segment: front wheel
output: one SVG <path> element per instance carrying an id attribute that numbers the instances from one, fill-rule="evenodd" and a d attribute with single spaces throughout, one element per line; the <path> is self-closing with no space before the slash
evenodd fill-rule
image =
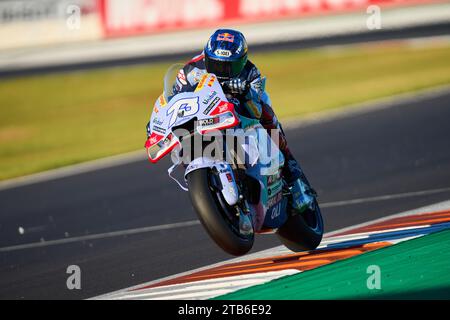
<path id="1" fill-rule="evenodd" d="M 220 198 L 221 196 L 220 191 L 214 189 L 211 184 L 212 171 L 208 168 L 203 168 L 190 172 L 187 176 L 187 180 L 189 188 L 189 193 L 192 204 L 202 224 L 212 239 L 226 252 L 236 256 L 242 255 L 246 253 L 252 248 L 254 240 L 254 234 L 244 235 L 240 233 L 239 226 L 239 218 L 232 219 L 233 215 L 231 208 L 221 204 Z"/>
<path id="2" fill-rule="evenodd" d="M 319 205 L 314 199 L 313 210 L 309 209 L 309 208 L 302 213 L 295 213 L 289 216 L 289 217 L 285 224 L 277 230 L 277 235 L 281 242 L 289 249 L 295 252 L 313 250 L 317 248 L 322 240 L 323 232 L 323 221 Z"/>

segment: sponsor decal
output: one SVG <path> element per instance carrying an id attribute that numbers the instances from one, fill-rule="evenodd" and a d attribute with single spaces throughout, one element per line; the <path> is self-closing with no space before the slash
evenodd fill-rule
<path id="1" fill-rule="evenodd" d="M 222 101 L 211 113 L 211 115 L 216 115 L 224 113 L 228 111 L 231 111 L 233 105 L 227 102 Z"/>
<path id="2" fill-rule="evenodd" d="M 208 83 L 208 85 L 207 83 L 208 87 L 211 87 L 215 81 L 216 79 L 216 77 L 215 76 L 211 76 L 211 78 Z"/>
<path id="3" fill-rule="evenodd" d="M 214 54 L 221 57 L 230 57 L 231 55 L 231 51 L 222 49 L 219 49 L 215 50 Z"/>
<path id="4" fill-rule="evenodd" d="M 211 91 L 208 95 L 208 96 L 203 99 L 202 102 L 204 104 L 208 104 L 211 100 L 213 98 L 217 95 L 217 92 L 215 91 Z"/>
<path id="5" fill-rule="evenodd" d="M 218 107 L 218 112 L 220 113 L 224 112 L 228 110 L 228 104 L 224 105 Z"/>
<path id="6" fill-rule="evenodd" d="M 149 141 L 150 145 L 154 145 L 155 144 L 160 140 L 161 140 L 163 136 L 159 135 L 155 133 L 152 133 L 148 141 Z"/>
<path id="7" fill-rule="evenodd" d="M 231 173 L 226 173 L 226 175 L 228 182 L 231 182 L 229 183 L 233 182 L 233 179 Z"/>
<path id="8" fill-rule="evenodd" d="M 161 94 L 158 99 L 159 99 L 159 103 L 161 107 L 165 106 L 167 103 L 167 102 L 163 94 Z"/>
<path id="9" fill-rule="evenodd" d="M 234 35 L 233 35 L 229 33 L 221 33 L 220 35 L 219 33 L 216 39 L 217 41 L 221 41 L 234 42 Z"/>
<path id="10" fill-rule="evenodd" d="M 157 118 L 154 118 L 152 122 L 152 123 L 160 126 L 163 125 L 164 121 Z"/>
<path id="11" fill-rule="evenodd" d="M 214 124 L 214 119 L 212 118 L 208 119 L 206 119 L 198 120 L 198 124 L 201 126 L 208 126 Z"/>
<path id="12" fill-rule="evenodd" d="M 166 133 L 166 129 L 162 128 L 163 127 L 155 126 L 155 125 L 152 127 L 152 131 L 154 131 L 158 133 L 160 133 L 164 135 Z"/>
<path id="13" fill-rule="evenodd" d="M 150 144 L 155 144 L 157 141 L 157 137 L 153 137 L 151 138 L 150 138 L 149 142 L 150 140 Z"/>
<path id="14" fill-rule="evenodd" d="M 217 97 L 213 99 L 213 100 L 204 111 L 203 113 L 206 115 L 208 115 L 212 108 L 216 106 L 219 103 L 220 99 L 221 98 Z"/>
<path id="15" fill-rule="evenodd" d="M 269 208 L 273 206 L 277 203 L 281 201 L 282 199 L 282 193 L 280 192 L 278 193 L 272 197 L 267 201 L 267 207 L 269 207 Z"/>
<path id="16" fill-rule="evenodd" d="M 196 114 L 199 110 L 199 97 L 191 97 L 189 98 L 182 98 L 173 103 L 170 108 L 167 109 L 166 115 L 171 118 L 168 122 L 167 127 L 169 128 L 182 119 L 177 119 L 180 118 L 187 117 Z"/>
<path id="17" fill-rule="evenodd" d="M 276 173 L 278 174 L 271 175 L 267 177 L 268 181 L 267 179 L 267 184 L 270 185 L 276 182 L 280 179 L 280 173 Z"/>
<path id="18" fill-rule="evenodd" d="M 180 69 L 177 75 L 178 80 L 179 80 L 182 85 L 187 85 L 187 83 L 184 71 L 183 69 Z"/>
<path id="19" fill-rule="evenodd" d="M 240 54 L 241 51 L 243 46 L 242 43 L 241 43 L 236 51 L 237 54 Z"/>
<path id="20" fill-rule="evenodd" d="M 271 218 L 274 219 L 278 217 L 279 215 L 280 217 L 281 211 L 281 204 L 276 205 L 273 209 L 271 214 Z"/>
<path id="21" fill-rule="evenodd" d="M 282 186 L 282 182 L 280 179 L 279 181 L 275 183 L 268 187 L 268 191 L 270 191 L 274 194 L 279 192 L 280 190 L 281 192 Z"/>
<path id="22" fill-rule="evenodd" d="M 164 140 L 163 142 L 165 146 L 167 146 L 171 143 L 172 137 L 172 133 L 170 133 Z"/>
<path id="23" fill-rule="evenodd" d="M 207 77 L 208 79 L 208 74 L 204 74 L 206 75 L 203 75 L 200 81 L 197 86 L 197 87 L 194 91 L 194 92 L 198 92 L 198 91 L 202 90 L 206 82 Z"/>
<path id="24" fill-rule="evenodd" d="M 201 78 L 205 73 L 205 71 L 197 68 L 195 68 L 187 74 L 187 81 L 193 86 L 199 82 Z"/>

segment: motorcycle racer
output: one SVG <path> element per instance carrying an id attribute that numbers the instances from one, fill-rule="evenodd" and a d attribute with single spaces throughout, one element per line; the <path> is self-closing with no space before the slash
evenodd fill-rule
<path id="1" fill-rule="evenodd" d="M 219 29 L 214 32 L 209 39 L 202 53 L 195 57 L 179 70 L 173 92 L 177 93 L 194 91 L 204 73 L 214 73 L 219 80 L 229 101 L 234 104 L 237 112 L 247 117 L 258 119 L 263 127 L 267 130 L 279 129 L 279 147 L 285 158 L 285 164 L 282 171 L 283 177 L 287 183 L 293 195 L 293 207 L 301 211 L 312 204 L 316 195 L 299 165 L 288 146 L 285 134 L 273 110 L 269 96 L 265 90 L 265 80 L 256 66 L 249 60 L 247 55 L 248 47 L 244 36 L 241 32 L 230 29 Z"/>

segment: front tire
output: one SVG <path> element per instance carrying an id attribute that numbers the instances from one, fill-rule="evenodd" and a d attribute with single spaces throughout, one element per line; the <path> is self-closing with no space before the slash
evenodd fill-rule
<path id="1" fill-rule="evenodd" d="M 190 172 L 187 176 L 187 180 L 189 188 L 189 193 L 192 204 L 202 224 L 211 238 L 215 241 L 218 246 L 228 253 L 237 256 L 245 254 L 252 248 L 254 241 L 254 234 L 248 235 L 243 235 L 239 233 L 239 224 L 235 225 L 225 210 L 229 210 L 229 208 L 224 208 L 220 204 L 219 200 L 220 194 L 211 187 L 210 179 L 211 169 L 207 168 L 203 168 Z"/>
<path id="2" fill-rule="evenodd" d="M 283 226 L 277 230 L 277 235 L 281 242 L 289 249 L 295 252 L 307 251 L 316 249 L 319 245 L 323 236 L 323 221 L 319 205 L 318 205 L 317 200 L 314 200 L 314 210 L 308 209 L 302 213 L 296 213 L 291 215 Z"/>

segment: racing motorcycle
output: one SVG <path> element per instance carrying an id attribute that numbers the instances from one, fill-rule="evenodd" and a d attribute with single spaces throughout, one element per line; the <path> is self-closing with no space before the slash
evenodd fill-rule
<path id="1" fill-rule="evenodd" d="M 228 101 L 220 83 L 215 75 L 207 73 L 201 75 L 198 84 L 193 92 L 173 93 L 177 71 L 183 66 L 174 64 L 167 72 L 164 78 L 164 91 L 155 102 L 148 128 L 148 138 L 145 145 L 150 162 L 155 163 L 167 155 L 171 155 L 173 164 L 168 170 L 169 176 L 176 181 L 183 190 L 188 191 L 193 206 L 202 224 L 211 238 L 227 253 L 238 256 L 247 253 L 253 246 L 255 234 L 275 233 L 285 246 L 295 252 L 315 249 L 320 244 L 323 233 L 323 222 L 320 209 L 317 201 L 301 212 L 293 206 L 293 194 L 280 174 L 285 159 L 274 141 L 278 141 L 265 130 L 258 120 L 245 117 L 237 112 L 234 104 Z"/>

